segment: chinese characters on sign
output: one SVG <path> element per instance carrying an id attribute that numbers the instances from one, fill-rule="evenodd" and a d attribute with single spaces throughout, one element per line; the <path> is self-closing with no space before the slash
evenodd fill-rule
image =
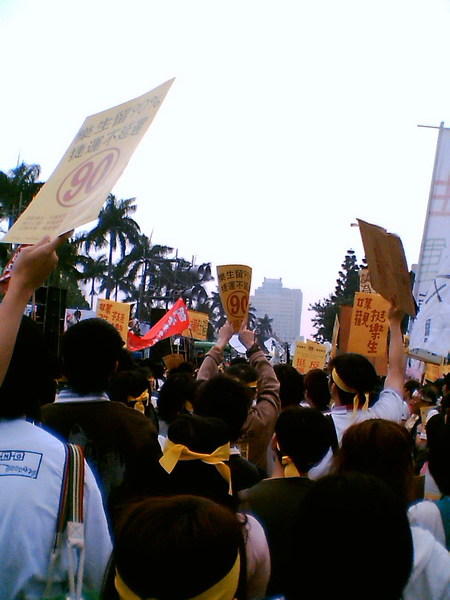
<path id="1" fill-rule="evenodd" d="M 297 342 L 294 356 L 292 364 L 302 375 L 313 369 L 323 369 L 325 365 L 327 350 L 327 346 L 311 341 L 305 342 Z"/>
<path id="2" fill-rule="evenodd" d="M 3 238 L 4 242 L 35 244 L 45 235 L 55 236 L 85 224 L 96 219 L 101 208 L 112 188 L 124 170 L 133 153 L 152 122 L 173 81 L 170 80 L 144 95 L 112 108 L 88 117 L 86 119 L 55 170 L 29 206 Z"/>
<path id="3" fill-rule="evenodd" d="M 238 331 L 242 323 L 247 317 L 251 284 L 252 270 L 250 267 L 243 265 L 223 265 L 217 267 L 217 273 L 220 297 L 224 311 L 228 319 L 233 326 L 234 332 Z"/>
<path id="4" fill-rule="evenodd" d="M 130 305 L 125 303 L 116 302 L 111 300 L 103 299 L 99 299 L 97 303 L 97 309 L 96 311 L 97 317 L 107 320 L 119 331 L 123 340 L 127 343 L 128 331 L 128 327 L 130 316 Z"/>
<path id="5" fill-rule="evenodd" d="M 387 350 L 387 338 L 389 327 L 388 311 L 390 304 L 379 295 L 359 292 L 355 294 L 352 313 L 349 340 L 347 348 L 347 352 L 354 352 L 370 357 L 381 356 L 385 354 Z"/>
<path id="6" fill-rule="evenodd" d="M 189 328 L 183 331 L 182 334 L 183 336 L 188 337 L 199 340 L 207 340 L 209 318 L 207 314 L 196 311 L 188 310 L 189 320 Z"/>

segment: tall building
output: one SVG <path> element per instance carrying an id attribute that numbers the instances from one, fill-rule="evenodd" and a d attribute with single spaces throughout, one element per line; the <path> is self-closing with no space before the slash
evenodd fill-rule
<path id="1" fill-rule="evenodd" d="M 272 329 L 275 336 L 284 342 L 292 343 L 299 337 L 300 333 L 302 302 L 303 295 L 300 289 L 291 289 L 283 287 L 281 278 L 277 279 L 264 278 L 262 285 L 255 290 L 255 294 L 251 296 L 250 301 L 257 317 L 262 319 L 266 314 L 273 320 L 272 325 Z"/>

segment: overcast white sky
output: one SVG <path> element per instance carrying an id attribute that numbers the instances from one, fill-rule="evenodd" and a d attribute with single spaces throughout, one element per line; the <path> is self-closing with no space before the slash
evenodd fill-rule
<path id="1" fill-rule="evenodd" d="M 253 267 L 253 288 L 260 286 L 264 277 L 282 278 L 284 286 L 302 289 L 304 296 L 302 335 L 311 335 L 309 304 L 328 295 L 333 290 L 338 271 L 347 249 L 352 247 L 362 259 L 362 246 L 358 229 L 349 226 L 358 217 L 384 227 L 402 238 L 409 266 L 418 260 L 438 130 L 418 128 L 417 124 L 450 126 L 450 82 L 448 64 L 450 53 L 450 13 L 448 0 L 340 0 L 226 0 L 164 0 L 76 0 L 0 0 L 0 49 L 2 64 L 0 171 L 15 167 L 18 159 L 42 165 L 41 180 L 47 180 L 87 116 L 139 96 L 172 77 L 176 79 L 154 121 L 113 191 L 121 198 L 137 197 L 137 221 L 154 242 L 177 247 L 180 255 L 215 265 L 238 262 Z"/>

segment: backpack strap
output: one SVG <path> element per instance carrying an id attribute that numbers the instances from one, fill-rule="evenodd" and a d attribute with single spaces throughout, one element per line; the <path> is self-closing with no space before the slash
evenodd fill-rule
<path id="1" fill-rule="evenodd" d="M 325 415 L 325 416 L 330 425 L 331 441 L 331 447 L 333 455 L 334 456 L 336 456 L 338 452 L 339 448 L 339 444 L 336 430 L 334 422 L 331 414 L 330 414 Z"/>
<path id="2" fill-rule="evenodd" d="M 447 550 L 450 550 L 450 496 L 444 496 L 439 500 L 435 501 L 435 505 L 436 504 L 440 512 L 444 528 Z"/>
<path id="3" fill-rule="evenodd" d="M 68 552 L 69 599 L 74 600 L 80 600 L 82 592 L 85 554 L 83 512 L 84 484 L 84 477 L 85 465 L 82 447 L 74 444 L 65 444 L 65 462 L 62 481 L 56 531 L 54 544 L 50 560 L 45 597 L 50 598 L 56 565 L 65 535 Z"/>

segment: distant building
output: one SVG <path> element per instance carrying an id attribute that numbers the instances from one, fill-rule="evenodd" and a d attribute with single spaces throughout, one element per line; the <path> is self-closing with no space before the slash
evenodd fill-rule
<path id="1" fill-rule="evenodd" d="M 272 325 L 273 334 L 281 341 L 291 343 L 295 341 L 300 335 L 301 316 L 303 295 L 300 289 L 289 289 L 283 287 L 281 278 L 277 279 L 264 278 L 263 284 L 255 290 L 255 294 L 250 299 L 251 304 L 258 318 L 263 318 L 266 314 L 273 320 Z"/>

